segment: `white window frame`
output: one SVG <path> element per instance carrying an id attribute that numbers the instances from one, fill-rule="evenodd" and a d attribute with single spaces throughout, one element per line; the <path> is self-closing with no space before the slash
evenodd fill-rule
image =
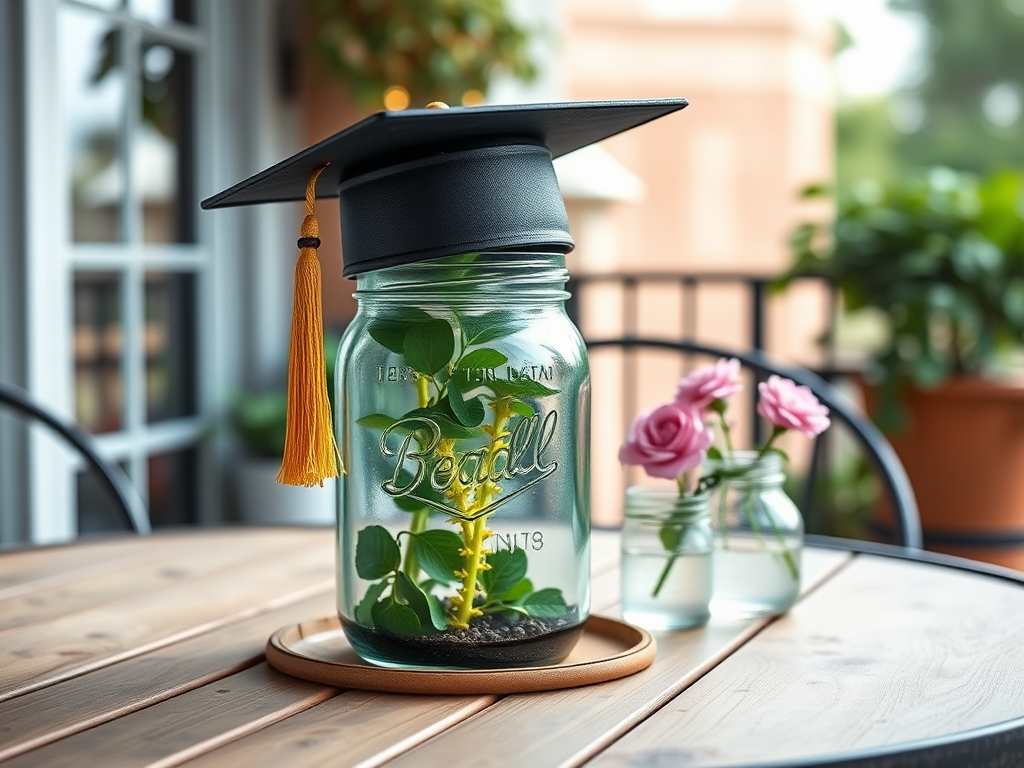
<path id="1" fill-rule="evenodd" d="M 211 104 L 208 49 L 209 5 L 198 2 L 196 25 L 175 23 L 157 26 L 132 18 L 126 10 L 106 11 L 79 0 L 33 0 L 24 3 L 25 77 L 26 207 L 27 386 L 33 398 L 60 415 L 73 419 L 74 374 L 72 344 L 73 281 L 76 270 L 113 270 L 120 274 L 123 330 L 122 359 L 124 423 L 122 431 L 99 437 L 101 452 L 110 460 L 123 462 L 144 499 L 148 497 L 148 455 L 197 446 L 208 424 L 210 376 L 204 363 L 210 359 L 206 330 L 210 320 L 210 231 L 199 224 L 195 244 L 156 246 L 142 243 L 141 204 L 133 200 L 130 139 L 139 125 L 137 51 L 142 37 L 167 43 L 193 54 L 196 102 Z M 60 7 L 80 8 L 117 23 L 126 33 L 120 36 L 126 91 L 121 128 L 121 155 L 127 204 L 121 205 L 122 242 L 110 244 L 72 243 L 70 201 L 65 191 L 68 164 L 60 103 L 52 95 L 60 92 L 60 70 L 56 34 Z M 145 362 L 143 345 L 145 273 L 152 270 L 195 274 L 198 312 L 195 354 L 197 416 L 147 424 L 145 409 Z M 43 430 L 33 430 L 29 439 L 29 539 L 37 544 L 65 540 L 77 536 L 75 459 Z M 198 168 L 210 156 L 204 145 L 209 126 L 195 125 Z M 197 122 L 210 110 L 196 108 Z"/>

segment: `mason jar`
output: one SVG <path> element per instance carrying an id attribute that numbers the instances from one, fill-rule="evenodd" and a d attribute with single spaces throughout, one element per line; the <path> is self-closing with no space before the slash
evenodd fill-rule
<path id="1" fill-rule="evenodd" d="M 337 588 L 339 618 L 352 647 L 366 660 L 380 665 L 459 668 L 503 668 L 554 664 L 565 658 L 577 641 L 589 612 L 589 369 L 583 340 L 564 311 L 566 272 L 563 255 L 519 252 L 467 254 L 370 271 L 357 276 L 358 313 L 341 341 L 337 378 L 337 437 L 348 471 L 339 483 Z"/>
<path id="2" fill-rule="evenodd" d="M 797 507 L 784 491 L 783 455 L 778 452 L 734 451 L 719 458 L 707 458 L 704 464 L 704 475 L 718 475 L 720 482 L 712 491 L 711 522 L 715 538 L 711 611 L 715 617 L 733 619 L 784 613 L 795 603 L 799 593 L 801 559 L 804 531 L 802 517 Z"/>
<path id="3" fill-rule="evenodd" d="M 702 493 L 690 496 L 680 496 L 678 489 L 647 486 L 633 486 L 626 489 L 624 518 L 621 536 L 621 600 L 623 616 L 626 620 L 656 630 L 679 629 L 704 625 L 710 617 L 709 604 L 712 592 L 712 564 L 713 538 L 710 523 L 710 493 Z"/>

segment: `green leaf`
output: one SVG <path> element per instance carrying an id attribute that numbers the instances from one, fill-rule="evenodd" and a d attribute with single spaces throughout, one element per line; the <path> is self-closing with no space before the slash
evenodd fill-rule
<path id="1" fill-rule="evenodd" d="M 425 505 L 421 502 L 409 498 L 405 496 L 399 496 L 397 497 L 392 497 L 397 507 L 401 510 L 408 513 L 413 513 L 422 510 Z M 400 486 L 405 488 L 405 485 Z"/>
<path id="2" fill-rule="evenodd" d="M 376 627 L 399 635 L 414 636 L 422 633 L 422 625 L 415 612 L 409 607 L 393 600 L 384 600 L 373 605 L 371 612 L 373 621 Z"/>
<path id="3" fill-rule="evenodd" d="M 488 368 L 495 368 L 504 365 L 508 362 L 508 358 L 500 352 L 491 348 L 482 348 L 473 350 L 462 356 L 457 365 L 457 369 Z"/>
<path id="4" fill-rule="evenodd" d="M 435 596 L 427 593 L 426 597 L 430 614 L 430 620 L 434 627 L 440 630 L 446 629 L 448 625 L 448 621 L 445 609 L 440 600 Z"/>
<path id="5" fill-rule="evenodd" d="M 388 531 L 384 527 L 377 525 L 371 525 L 359 531 L 357 537 L 356 554 L 355 561 L 357 574 L 363 579 L 374 580 L 380 579 L 399 568 L 401 557 L 399 546 Z"/>
<path id="6" fill-rule="evenodd" d="M 473 346 L 509 336 L 528 326 L 529 320 L 516 313 L 505 310 L 499 310 L 476 316 L 468 316 L 460 317 L 466 340 L 466 346 Z"/>
<path id="7" fill-rule="evenodd" d="M 406 363 L 419 373 L 434 374 L 451 362 L 455 347 L 454 335 L 448 322 L 443 320 L 433 320 L 427 323 L 417 324 L 410 328 L 404 340 L 404 355 Z"/>
<path id="8" fill-rule="evenodd" d="M 483 403 L 477 397 L 465 399 L 461 390 L 463 383 L 457 383 L 457 377 L 448 382 L 448 398 L 449 404 L 457 419 L 461 424 L 467 427 L 477 427 L 482 423 L 486 415 Z"/>
<path id="9" fill-rule="evenodd" d="M 553 588 L 547 588 L 529 594 L 517 601 L 516 605 L 524 609 L 528 615 L 538 618 L 554 618 L 564 615 L 567 610 L 567 606 L 560 590 Z"/>
<path id="10" fill-rule="evenodd" d="M 667 524 L 660 527 L 659 532 L 659 538 L 665 550 L 669 552 L 676 552 L 682 539 L 680 528 Z"/>
<path id="11" fill-rule="evenodd" d="M 383 431 L 392 425 L 397 420 L 384 414 L 374 413 L 357 419 L 356 423 L 360 425 L 374 430 Z"/>
<path id="12" fill-rule="evenodd" d="M 517 585 L 526 575 L 528 562 L 525 551 L 518 549 L 510 550 L 503 550 L 487 555 L 486 562 L 491 568 L 481 572 L 479 580 L 486 593 L 489 600 L 495 600 Z"/>
<path id="13" fill-rule="evenodd" d="M 404 354 L 404 343 L 409 330 L 416 325 L 432 322 L 434 318 L 424 311 L 417 308 L 403 308 L 387 317 L 375 320 L 368 325 L 368 333 L 376 341 L 387 349 L 400 354 Z"/>
<path id="14" fill-rule="evenodd" d="M 427 596 L 420 589 L 404 572 L 399 571 L 397 575 L 396 586 L 399 596 L 406 601 L 418 618 L 421 627 L 432 626 L 439 630 L 445 629 L 447 624 L 441 611 L 439 626 L 434 620 L 435 616 L 431 610 Z"/>
<path id="15" fill-rule="evenodd" d="M 448 439 L 468 439 L 478 437 L 483 434 L 480 430 L 466 427 L 459 423 L 453 415 L 449 416 L 447 412 L 451 411 L 449 398 L 444 398 L 437 404 L 429 408 L 414 409 L 401 418 L 423 417 L 432 420 L 440 427 L 442 437 Z"/>
<path id="16" fill-rule="evenodd" d="M 509 409 L 515 414 L 528 418 L 532 417 L 535 413 L 531 406 L 521 401 L 513 400 L 509 405 Z"/>
<path id="17" fill-rule="evenodd" d="M 514 381 L 497 380 L 485 382 L 485 386 L 491 389 L 497 397 L 532 398 L 537 398 L 557 394 L 559 390 L 549 388 L 535 381 L 527 379 L 521 379 Z"/>
<path id="18" fill-rule="evenodd" d="M 721 460 L 723 456 L 722 452 L 718 448 L 714 446 L 710 446 L 707 450 L 706 454 L 708 458 L 716 460 Z"/>
<path id="19" fill-rule="evenodd" d="M 431 529 L 412 535 L 420 567 L 433 579 L 448 584 L 456 580 L 454 572 L 462 568 L 462 558 L 459 552 L 463 545 L 462 538 L 453 531 L 438 529 Z"/>
<path id="20" fill-rule="evenodd" d="M 388 582 L 384 581 L 371 585 L 362 599 L 355 609 L 355 618 L 357 622 L 364 626 L 373 627 L 372 608 L 379 600 L 384 591 L 388 587 Z"/>
<path id="21" fill-rule="evenodd" d="M 534 591 L 533 583 L 528 578 L 524 578 L 511 588 L 504 593 L 504 599 L 508 601 L 515 601 L 524 597 L 528 594 Z"/>

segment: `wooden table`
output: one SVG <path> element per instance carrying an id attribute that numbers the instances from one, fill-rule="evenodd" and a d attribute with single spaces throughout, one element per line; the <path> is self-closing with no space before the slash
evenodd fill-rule
<path id="1" fill-rule="evenodd" d="M 283 676 L 267 666 L 261 653 L 267 637 L 282 625 L 333 613 L 333 532 L 320 529 L 220 529 L 107 540 L 0 555 L 0 758 L 12 766 L 106 765 L 429 766 L 709 766 L 770 765 L 917 766 L 1024 765 L 1024 584 L 1011 578 L 880 555 L 813 547 L 805 552 L 804 597 L 781 619 L 712 624 L 700 630 L 657 634 L 659 653 L 650 669 L 625 679 L 578 689 L 503 697 L 394 695 L 332 689 Z M 617 534 L 599 531 L 594 538 L 594 612 L 614 613 L 618 595 Z"/>

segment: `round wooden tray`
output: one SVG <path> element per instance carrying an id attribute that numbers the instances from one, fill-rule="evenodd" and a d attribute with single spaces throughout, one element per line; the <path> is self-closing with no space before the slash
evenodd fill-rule
<path id="1" fill-rule="evenodd" d="M 503 694 L 568 688 L 612 680 L 632 674 L 648 667 L 655 657 L 656 641 L 647 631 L 608 617 L 590 616 L 578 643 L 565 661 L 556 665 L 529 668 L 476 670 L 441 670 L 426 668 L 387 668 L 372 665 L 362 660 L 350 646 L 336 617 L 323 618 L 281 628 L 271 636 L 266 645 L 266 657 L 271 666 L 284 673 L 314 682 L 341 687 L 384 692 L 438 694 Z"/>

